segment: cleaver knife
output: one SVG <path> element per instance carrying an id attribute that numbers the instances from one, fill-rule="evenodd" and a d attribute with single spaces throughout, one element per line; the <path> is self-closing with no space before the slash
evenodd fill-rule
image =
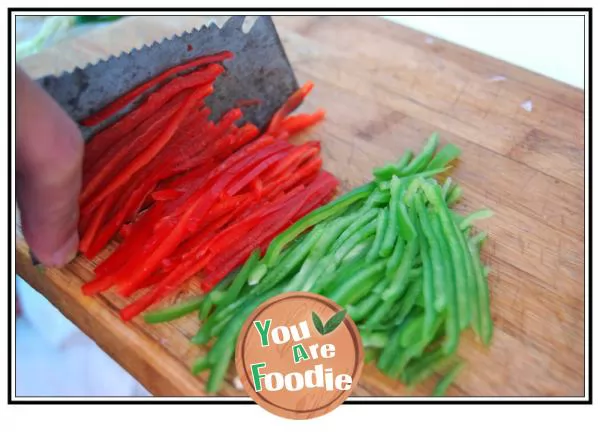
<path id="1" fill-rule="evenodd" d="M 211 110 L 211 119 L 216 120 L 226 111 L 236 106 L 236 100 L 260 100 L 260 104 L 241 108 L 244 114 L 243 120 L 251 122 L 261 129 L 265 126 L 273 114 L 298 87 L 297 81 L 270 16 L 258 16 L 248 32 L 242 29 L 247 16 L 232 16 L 220 27 L 214 23 L 119 55 L 55 76 L 46 76 L 37 80 L 41 85 L 75 121 L 80 121 L 140 85 L 166 70 L 197 57 L 227 50 L 233 52 L 234 58 L 223 62 L 226 72 L 215 81 L 215 92 L 207 98 L 206 103 Z M 93 127 L 80 126 L 83 135 L 86 140 L 99 130 L 113 123 L 133 109 L 144 99 L 143 95 L 113 116 Z M 153 89 L 149 89 L 147 93 L 152 93 Z"/>
<path id="2" fill-rule="evenodd" d="M 232 16 L 220 27 L 214 23 L 131 51 L 55 76 L 46 76 L 36 80 L 75 121 L 79 122 L 130 91 L 166 70 L 200 56 L 208 55 L 227 50 L 233 52 L 234 58 L 223 62 L 226 72 L 217 78 L 214 86 L 215 92 L 206 99 L 206 104 L 211 110 L 211 120 L 215 121 L 228 110 L 235 107 L 239 100 L 259 100 L 260 104 L 240 107 L 244 115 L 242 122 L 248 121 L 263 129 L 275 112 L 299 86 L 270 16 L 258 16 L 249 30 L 245 30 L 245 21 L 253 18 L 242 16 Z M 151 88 L 111 117 L 92 127 L 79 126 L 86 141 L 98 131 L 117 121 L 141 103 L 155 88 Z M 32 263 L 37 266 L 40 262 L 32 255 Z"/>

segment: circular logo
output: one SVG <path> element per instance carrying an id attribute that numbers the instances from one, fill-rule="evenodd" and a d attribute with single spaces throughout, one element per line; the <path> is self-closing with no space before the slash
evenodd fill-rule
<path id="1" fill-rule="evenodd" d="M 277 296 L 265 302 L 254 311 L 246 321 L 238 339 L 236 350 L 236 367 L 245 390 L 255 402 L 273 414 L 292 419 L 307 419 L 324 415 L 339 406 L 353 391 L 360 377 L 363 365 L 362 342 L 355 324 L 342 308 L 327 298 L 311 293 L 293 292 Z"/>

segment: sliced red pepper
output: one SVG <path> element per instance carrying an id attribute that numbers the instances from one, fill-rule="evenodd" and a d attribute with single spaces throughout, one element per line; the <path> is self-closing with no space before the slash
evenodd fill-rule
<path id="1" fill-rule="evenodd" d="M 304 197 L 298 196 L 286 201 L 286 205 L 282 207 L 264 221 L 250 233 L 243 236 L 236 245 L 229 253 L 221 254 L 213 251 L 213 259 L 206 265 L 210 272 L 203 282 L 203 290 L 207 291 L 211 288 L 230 272 L 244 262 L 256 247 L 259 244 L 265 239 L 274 237 L 284 227 L 293 223 L 292 219 L 304 203 Z"/>
<path id="2" fill-rule="evenodd" d="M 164 210 L 164 204 L 160 203 L 145 212 L 131 227 L 130 233 L 124 241 L 119 246 L 108 258 L 95 268 L 95 274 L 100 277 L 114 273 L 127 264 L 129 260 L 136 256 L 140 244 L 151 235 L 153 227 Z"/>
<path id="3" fill-rule="evenodd" d="M 152 198 L 156 201 L 167 201 L 175 199 L 180 197 L 184 194 L 183 193 L 177 190 L 173 189 L 164 189 L 162 190 L 153 192 L 152 194 Z"/>
<path id="4" fill-rule="evenodd" d="M 110 210 L 113 203 L 112 200 L 106 200 L 99 208 L 94 214 L 91 219 L 89 224 L 80 241 L 79 250 L 85 254 L 89 258 L 93 258 L 93 255 L 88 256 L 88 250 L 94 239 L 96 234 L 101 227 L 105 217 L 106 217 Z"/>
<path id="5" fill-rule="evenodd" d="M 156 185 L 156 180 L 151 177 L 146 179 L 139 179 L 135 184 L 130 194 L 129 190 L 119 192 L 121 195 L 121 200 L 115 205 L 116 211 L 104 224 L 101 229 L 99 229 L 90 249 L 86 254 L 93 257 L 103 249 L 110 240 L 118 231 L 121 226 L 127 219 L 131 215 L 137 213 L 142 205 L 146 197 Z"/>
<path id="6" fill-rule="evenodd" d="M 91 153 L 87 149 L 87 145 L 91 145 L 94 139 L 88 144 L 86 144 L 86 154 L 84 165 L 83 185 L 81 194 L 80 202 L 84 202 L 99 186 L 106 178 L 122 165 L 121 163 L 130 152 L 134 152 L 142 146 L 152 141 L 160 132 L 168 120 L 176 111 L 180 109 L 181 103 L 190 94 L 192 90 L 186 90 L 178 95 L 163 107 L 151 115 L 132 132 L 115 141 L 101 156 L 93 160 L 88 157 Z"/>
<path id="7" fill-rule="evenodd" d="M 313 88 L 314 84 L 309 81 L 291 95 L 283 105 L 273 116 L 266 133 L 271 135 L 276 136 L 280 133 L 283 120 L 292 112 L 299 107 L 305 98 Z"/>
<path id="8" fill-rule="evenodd" d="M 148 90 L 166 80 L 174 75 L 187 70 L 212 63 L 222 62 L 222 61 L 233 58 L 233 53 L 229 51 L 219 53 L 200 57 L 174 67 L 168 69 L 162 73 L 137 87 L 123 96 L 112 102 L 99 111 L 91 115 L 87 118 L 80 122 L 84 126 L 93 126 L 101 122 L 110 117 L 122 109 L 138 97 Z"/>
<path id="9" fill-rule="evenodd" d="M 138 315 L 156 302 L 182 288 L 182 284 L 189 279 L 204 267 L 205 263 L 210 257 L 206 256 L 203 260 L 190 261 L 182 264 L 177 268 L 170 272 L 166 278 L 141 297 L 121 310 L 120 315 L 124 321 L 128 321 Z"/>
<path id="10" fill-rule="evenodd" d="M 98 160 L 103 153 L 109 148 L 119 139 L 132 131 L 152 114 L 159 109 L 179 93 L 187 89 L 193 88 L 211 81 L 210 77 L 216 74 L 217 76 L 224 71 L 223 67 L 219 65 L 214 64 L 207 67 L 205 70 L 174 79 L 148 97 L 146 101 L 133 111 L 127 114 L 117 122 L 106 128 L 92 138 L 86 145 L 86 160 L 93 162 Z M 84 173 L 89 168 L 88 164 L 84 164 Z"/>
<path id="11" fill-rule="evenodd" d="M 180 110 L 171 117 L 166 127 L 158 137 L 129 165 L 123 170 L 118 173 L 105 187 L 86 204 L 84 208 L 93 209 L 107 196 L 113 192 L 127 181 L 134 173 L 138 171 L 152 160 L 168 142 L 197 99 L 202 99 L 214 91 L 212 86 L 203 86 L 194 91 L 186 100 Z"/>
<path id="12" fill-rule="evenodd" d="M 241 108 L 244 107 L 249 107 L 259 105 L 263 102 L 259 99 L 240 99 L 235 102 L 236 106 Z"/>
<path id="13" fill-rule="evenodd" d="M 318 154 L 320 150 L 320 143 L 317 141 L 312 141 L 296 147 L 284 158 L 280 161 L 267 172 L 264 177 L 264 181 L 267 182 L 283 173 L 289 174 L 294 172 L 294 168 L 300 165 L 307 160 Z"/>
<path id="14" fill-rule="evenodd" d="M 284 193 L 291 188 L 297 185 L 309 182 L 317 175 L 321 168 L 322 162 L 320 158 L 316 157 L 308 161 L 290 175 L 280 177 L 279 179 L 275 180 L 265 186 L 265 190 L 262 192 L 267 199 L 272 199 L 281 193 Z"/>
<path id="15" fill-rule="evenodd" d="M 232 181 L 227 187 L 226 191 L 225 191 L 228 196 L 233 196 L 249 184 L 262 173 L 282 159 L 289 153 L 289 149 L 284 149 L 284 150 L 274 154 L 266 158 L 245 173 L 242 173 L 241 177 Z"/>
<path id="16" fill-rule="evenodd" d="M 281 124 L 280 129 L 287 132 L 290 137 L 316 124 L 321 121 L 325 118 L 325 111 L 321 109 L 312 114 L 300 114 L 293 116 L 289 116 L 283 120 Z"/>
<path id="17" fill-rule="evenodd" d="M 154 233 L 149 241 L 151 243 L 160 238 L 160 243 L 156 242 L 156 247 L 149 251 L 145 250 L 138 254 L 135 261 L 144 265 L 136 266 L 140 269 L 134 273 L 130 271 L 121 271 L 116 277 L 117 284 L 125 291 L 135 290 L 143 280 L 160 266 L 162 260 L 170 255 L 177 247 L 180 242 L 188 236 L 187 225 L 189 219 L 192 214 L 201 208 L 204 213 L 208 212 L 214 203 L 215 197 L 209 193 L 206 194 L 189 206 L 181 216 L 172 229 L 161 230 Z"/>
<path id="18" fill-rule="evenodd" d="M 292 145 L 284 141 L 280 141 L 266 148 L 261 149 L 247 156 L 247 157 L 235 164 L 230 165 L 227 171 L 222 173 L 219 177 L 212 177 L 215 179 L 214 183 L 211 187 L 211 190 L 216 194 L 222 192 L 232 180 L 241 173 L 258 165 L 269 157 L 284 150 L 290 149 Z"/>

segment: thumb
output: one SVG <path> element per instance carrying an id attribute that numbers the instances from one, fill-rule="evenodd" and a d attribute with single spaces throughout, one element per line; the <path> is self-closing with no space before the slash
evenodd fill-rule
<path id="1" fill-rule="evenodd" d="M 16 196 L 21 215 L 23 234 L 34 255 L 46 266 L 61 266 L 72 260 L 77 252 L 79 240 L 77 225 L 79 213 L 78 201 L 81 185 L 81 170 L 83 155 L 83 140 L 77 126 L 51 97 L 17 66 L 16 76 Z"/>

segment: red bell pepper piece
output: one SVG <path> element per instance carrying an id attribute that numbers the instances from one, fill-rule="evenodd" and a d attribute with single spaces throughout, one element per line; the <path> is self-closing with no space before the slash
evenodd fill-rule
<path id="1" fill-rule="evenodd" d="M 227 187 L 226 192 L 227 196 L 233 196 L 249 184 L 262 173 L 282 159 L 289 153 L 289 149 L 285 149 L 266 158 L 244 174 L 238 179 L 233 180 Z"/>
<path id="2" fill-rule="evenodd" d="M 280 129 L 287 132 L 290 137 L 300 132 L 305 129 L 310 127 L 321 121 L 325 118 L 325 111 L 321 109 L 312 114 L 300 114 L 293 116 L 289 116 L 282 121 Z"/>
<path id="3" fill-rule="evenodd" d="M 287 175 L 294 172 L 294 169 L 320 152 L 320 143 L 317 141 L 312 141 L 296 147 L 284 158 L 280 161 L 267 172 L 264 177 L 264 181 L 268 182 L 272 179 L 279 176 L 283 173 Z"/>
<path id="4" fill-rule="evenodd" d="M 181 102 L 191 93 L 187 91 L 181 93 L 161 109 L 153 114 L 132 132 L 126 135 L 112 144 L 101 156 L 87 164 L 88 160 L 88 153 L 86 144 L 86 160 L 84 164 L 83 186 L 80 196 L 80 202 L 85 202 L 102 184 L 108 178 L 124 165 L 126 159 L 130 154 L 139 151 L 140 148 L 153 140 L 160 132 L 169 119 L 180 107 Z"/>
<path id="5" fill-rule="evenodd" d="M 93 209 L 105 198 L 130 179 L 129 178 L 152 160 L 168 142 L 197 99 L 202 99 L 213 91 L 212 86 L 205 86 L 197 89 L 187 98 L 180 110 L 171 117 L 166 127 L 158 137 L 129 165 L 123 170 L 118 173 L 105 187 L 86 204 L 84 208 Z"/>
<path id="6" fill-rule="evenodd" d="M 206 213 L 211 208 L 215 201 L 215 197 L 209 193 L 204 193 L 206 194 L 190 205 L 176 222 L 172 228 L 167 226 L 165 228 L 153 233 L 152 237 L 148 240 L 156 246 L 150 250 L 144 250 L 139 253 L 135 261 L 144 264 L 139 266 L 139 270 L 133 273 L 129 270 L 119 272 L 115 277 L 118 284 L 123 291 L 135 290 L 143 280 L 160 266 L 162 260 L 170 255 L 177 247 L 180 242 L 188 236 L 187 226 L 190 216 L 200 209 L 199 213 Z"/>
<path id="7" fill-rule="evenodd" d="M 309 81 L 291 95 L 283 105 L 273 116 L 266 133 L 270 135 L 277 136 L 281 131 L 281 125 L 284 119 L 292 112 L 299 107 L 305 98 L 313 88 L 314 84 Z"/>
<path id="8" fill-rule="evenodd" d="M 80 122 L 84 126 L 93 126 L 103 121 L 119 111 L 145 92 L 178 73 L 211 63 L 221 62 L 225 60 L 233 58 L 233 53 L 229 51 L 201 57 L 168 69 L 162 73 L 139 86 L 111 103 L 82 121 Z"/>
<path id="9" fill-rule="evenodd" d="M 187 89 L 193 88 L 214 81 L 213 76 L 216 77 L 224 71 L 224 67 L 214 64 L 209 66 L 204 70 L 174 79 L 148 97 L 148 99 L 137 108 L 112 125 L 103 130 L 92 138 L 86 145 L 86 159 L 92 163 L 98 160 L 103 153 L 109 148 L 119 139 L 132 131 L 152 114 L 158 110 L 179 93 Z M 84 172 L 88 171 L 89 165 L 84 162 Z"/>
<path id="10" fill-rule="evenodd" d="M 284 193 L 291 188 L 301 184 L 309 183 L 317 175 L 321 168 L 322 162 L 320 158 L 316 157 L 308 161 L 290 175 L 280 177 L 279 179 L 273 180 L 265 186 L 265 190 L 262 192 L 267 199 L 272 199 L 281 193 Z"/>
<path id="11" fill-rule="evenodd" d="M 94 255 L 88 254 L 88 250 L 94 239 L 96 234 L 101 228 L 103 222 L 108 213 L 112 209 L 113 201 L 109 199 L 104 202 L 94 214 L 91 218 L 90 222 L 82 236 L 79 246 L 79 250 L 84 253 L 86 257 L 93 258 Z"/>
<path id="12" fill-rule="evenodd" d="M 128 321 L 138 315 L 149 307 L 154 303 L 180 289 L 182 284 L 189 279 L 205 266 L 205 262 L 211 257 L 207 256 L 202 260 L 191 260 L 182 264 L 168 274 L 166 278 L 159 283 L 148 292 L 121 310 L 120 315 L 124 321 Z"/>
<path id="13" fill-rule="evenodd" d="M 113 253 L 95 269 L 95 274 L 100 277 L 114 273 L 127 264 L 130 259 L 136 256 L 139 251 L 139 245 L 143 243 L 151 234 L 152 230 L 158 219 L 164 210 L 165 204 L 160 203 L 143 213 L 137 221 L 132 224 L 130 233 Z"/>
<path id="14" fill-rule="evenodd" d="M 284 205 L 280 207 L 273 213 L 265 218 L 259 225 L 239 239 L 238 243 L 227 253 L 219 253 L 211 248 L 213 258 L 206 266 L 210 273 L 206 277 L 203 283 L 203 290 L 207 291 L 231 271 L 244 262 L 256 247 L 259 244 L 265 239 L 271 239 L 277 235 L 284 227 L 293 224 L 293 217 L 304 204 L 304 198 L 301 193 L 297 195 L 285 200 Z"/>
<path id="15" fill-rule="evenodd" d="M 173 189 L 165 189 L 157 191 L 156 191 L 152 193 L 152 198 L 156 201 L 167 201 L 175 199 L 180 197 L 184 194 L 183 193 L 177 190 Z"/>

